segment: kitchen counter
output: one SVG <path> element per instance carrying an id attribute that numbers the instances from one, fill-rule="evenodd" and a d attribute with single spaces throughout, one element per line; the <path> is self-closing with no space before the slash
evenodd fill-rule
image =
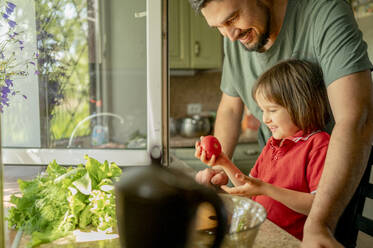
<path id="1" fill-rule="evenodd" d="M 300 247 L 300 241 L 293 236 L 288 233 L 284 230 L 270 221 L 269 220 L 265 220 L 265 222 L 261 225 L 257 236 L 255 240 L 253 248 L 293 248 Z"/>
<path id="2" fill-rule="evenodd" d="M 120 247 L 118 235 L 114 234 L 105 235 L 97 232 L 90 233 L 78 232 L 74 232 L 75 236 L 59 239 L 52 243 L 40 245 L 41 248 L 57 247 L 82 248 L 94 248 L 111 247 L 115 248 Z M 299 247 L 300 241 L 295 238 L 269 220 L 266 220 L 260 227 L 253 248 L 292 248 Z M 24 167 L 16 168 L 16 167 L 11 170 L 7 167 L 4 188 L 5 194 L 4 201 L 6 209 L 10 207 L 9 201 L 10 195 L 18 192 L 19 190 L 16 181 L 16 175 L 19 175 L 19 169 L 25 170 L 30 167 Z M 11 246 L 10 241 L 12 241 L 19 238 L 20 242 L 18 246 L 21 248 L 26 247 L 26 244 L 29 238 L 25 235 L 15 235 L 18 233 L 14 230 L 6 230 L 7 247 L 18 247 L 16 246 Z M 193 177 L 196 171 L 189 166 L 184 162 L 176 158 L 171 166 L 171 167 L 179 169 Z M 39 174 L 42 169 L 37 167 L 28 173 L 28 177 L 24 175 L 23 179 L 33 178 L 37 174 Z M 97 241 L 87 241 L 95 239 Z"/>
<path id="3" fill-rule="evenodd" d="M 296 248 L 300 246 L 300 241 L 270 221 L 266 220 L 260 227 L 256 238 L 254 244 L 252 248 Z M 80 242 L 73 243 L 68 239 L 64 238 L 49 244 L 44 244 L 39 247 L 42 248 L 52 248 L 56 247 L 60 248 L 64 247 L 75 248 L 94 248 L 111 247 L 115 248 L 120 247 L 119 238 L 110 239 L 97 241 L 85 242 L 84 241 Z M 22 239 L 19 247 L 26 247 L 27 239 Z"/>

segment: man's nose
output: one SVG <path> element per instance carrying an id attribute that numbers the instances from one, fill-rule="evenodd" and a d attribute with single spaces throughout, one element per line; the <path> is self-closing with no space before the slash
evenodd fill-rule
<path id="1" fill-rule="evenodd" d="M 229 25 L 229 27 L 225 27 L 225 31 L 224 29 L 225 36 L 226 36 L 232 41 L 236 41 L 239 36 L 240 32 L 240 30 L 234 27 L 230 27 Z"/>

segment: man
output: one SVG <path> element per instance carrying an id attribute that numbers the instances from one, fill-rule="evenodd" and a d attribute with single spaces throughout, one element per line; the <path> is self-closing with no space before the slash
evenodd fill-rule
<path id="1" fill-rule="evenodd" d="M 215 129 L 215 134 L 221 142 L 224 152 L 231 158 L 239 135 L 241 118 L 244 104 L 261 121 L 261 112 L 251 97 L 251 88 L 260 74 L 281 60 L 292 58 L 303 59 L 319 64 L 322 68 L 335 123 L 332 132 L 323 173 L 313 205 L 305 226 L 302 247 L 341 247 L 334 238 L 332 233 L 340 216 L 356 189 L 366 166 L 373 138 L 373 90 L 370 70 L 372 66 L 367 55 L 366 43 L 362 39 L 362 35 L 357 26 L 351 8 L 347 2 L 341 0 L 189 0 L 194 9 L 201 12 L 209 26 L 217 28 L 224 37 L 224 48 L 225 54 L 221 86 L 223 94 L 218 108 Z M 225 173 L 208 168 L 198 173 L 195 179 L 201 183 L 221 185 L 228 183 Z M 259 132 L 259 142 L 262 147 L 270 136 L 270 131 L 262 126 Z"/>

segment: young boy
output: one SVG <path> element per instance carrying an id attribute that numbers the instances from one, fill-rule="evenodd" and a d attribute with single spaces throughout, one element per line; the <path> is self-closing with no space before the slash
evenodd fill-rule
<path id="1" fill-rule="evenodd" d="M 288 60 L 281 62 L 262 74 L 253 89 L 252 95 L 263 113 L 263 123 L 272 131 L 272 136 L 267 143 L 251 171 L 249 176 L 244 175 L 229 159 L 223 152 L 217 159 L 214 155 L 210 160 L 206 160 L 206 154 L 201 147 L 200 142 L 196 142 L 196 151 L 195 156 L 208 165 L 214 167 L 223 169 L 235 187 L 221 186 L 227 193 L 250 197 L 263 205 L 267 211 L 267 218 L 301 240 L 303 236 L 303 227 L 313 201 L 322 172 L 329 141 L 329 134 L 322 131 L 328 117 L 329 109 L 327 94 L 324 84 L 321 70 L 311 63 L 298 60 Z"/>

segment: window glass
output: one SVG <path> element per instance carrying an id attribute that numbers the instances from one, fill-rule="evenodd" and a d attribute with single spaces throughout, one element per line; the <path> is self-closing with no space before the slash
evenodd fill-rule
<path id="1" fill-rule="evenodd" d="M 14 53 L 22 71 L 28 75 L 9 75 L 18 93 L 14 96 L 9 95 L 9 106 L 3 106 L 2 123 L 2 145 L 7 148 L 90 149 L 147 149 L 147 60 L 146 37 L 146 0 L 128 1 L 112 0 L 108 1 L 88 0 L 12 0 L 16 6 L 7 19 L 2 16 L 0 31 L 2 38 L 8 32 L 18 32 L 16 38 L 22 42 L 22 50 L 20 42 L 8 45 L 4 53 L 5 59 Z M 9 19 L 17 22 L 13 29 L 9 25 Z M 22 63 L 29 59 L 32 63 Z M 5 6 L 1 13 L 6 13 Z"/>

